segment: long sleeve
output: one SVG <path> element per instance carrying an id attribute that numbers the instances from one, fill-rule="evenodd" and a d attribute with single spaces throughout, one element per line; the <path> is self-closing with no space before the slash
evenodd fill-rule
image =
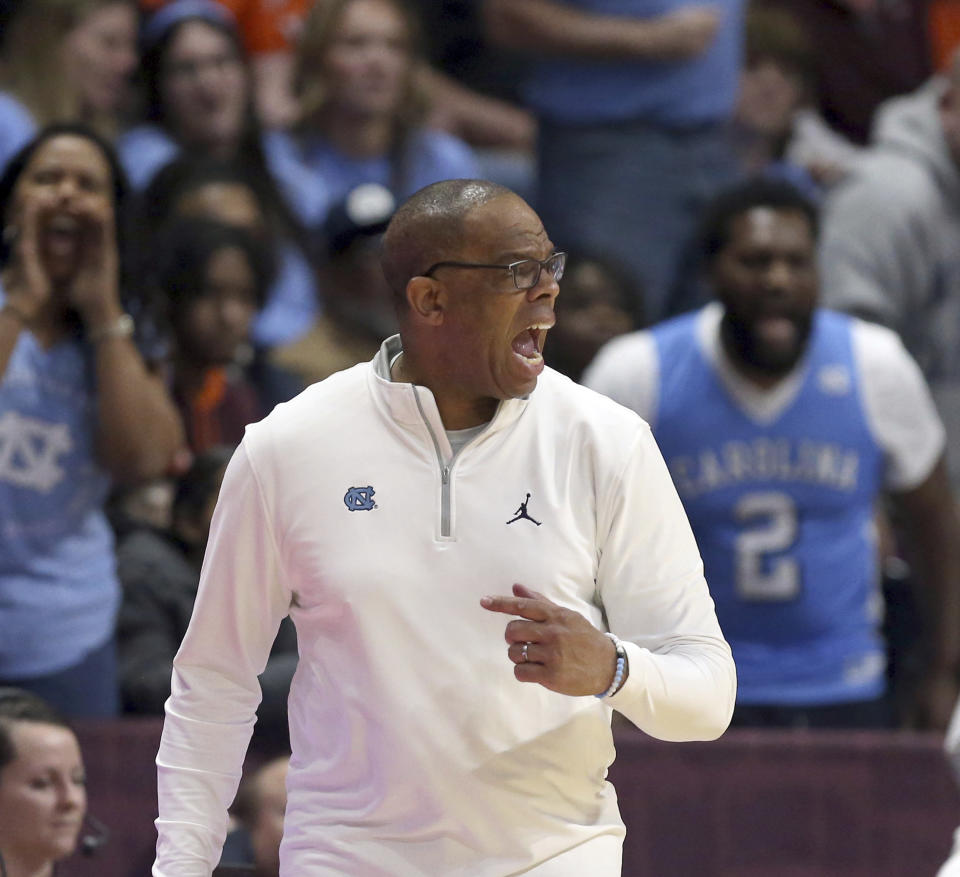
<path id="1" fill-rule="evenodd" d="M 702 563 L 691 528 L 660 452 L 649 429 L 644 425 L 622 474 L 605 487 L 605 501 L 600 508 L 601 557 L 597 582 L 610 630 L 625 641 L 630 671 L 626 684 L 608 702 L 642 730 L 659 739 L 674 741 L 715 739 L 730 724 L 736 693 L 736 673 L 730 649 L 722 634 L 704 576 Z"/>
<path id="2" fill-rule="evenodd" d="M 257 677 L 264 669 L 278 628 L 290 605 L 291 594 L 284 584 L 267 498 L 249 458 L 250 431 L 228 466 L 212 526 L 192 620 L 174 662 L 171 695 L 166 705 L 166 719 L 157 759 L 159 812 L 157 858 L 152 871 L 154 877 L 208 877 L 218 861 L 227 826 L 227 809 L 236 792 L 261 693 Z"/>

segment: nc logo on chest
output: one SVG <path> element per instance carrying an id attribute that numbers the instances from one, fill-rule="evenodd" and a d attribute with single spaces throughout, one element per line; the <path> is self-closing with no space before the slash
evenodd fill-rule
<path id="1" fill-rule="evenodd" d="M 345 505 L 349 511 L 368 511 L 377 508 L 377 505 L 373 499 L 375 492 L 374 488 L 370 485 L 362 487 L 352 487 L 348 489 L 343 499 Z"/>

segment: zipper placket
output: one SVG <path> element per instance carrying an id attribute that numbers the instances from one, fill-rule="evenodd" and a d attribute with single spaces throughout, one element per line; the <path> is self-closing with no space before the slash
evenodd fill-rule
<path id="1" fill-rule="evenodd" d="M 450 481 L 451 471 L 459 452 L 453 454 L 448 462 L 444 461 L 439 442 L 430 422 L 422 406 L 418 393 L 414 386 L 414 395 L 419 412 L 433 443 L 440 469 L 441 479 L 441 537 L 451 537 L 450 508 Z"/>
<path id="2" fill-rule="evenodd" d="M 415 385 L 411 384 L 418 410 L 432 440 L 440 469 L 441 479 L 441 537 L 451 537 L 451 490 L 450 486 L 452 471 L 461 452 L 474 443 L 479 438 L 479 434 L 457 451 L 453 453 L 449 461 L 445 462 L 442 453 L 436 434 L 425 412 Z M 500 414 L 502 405 L 498 405 L 493 417 L 481 432 L 486 433 Z"/>

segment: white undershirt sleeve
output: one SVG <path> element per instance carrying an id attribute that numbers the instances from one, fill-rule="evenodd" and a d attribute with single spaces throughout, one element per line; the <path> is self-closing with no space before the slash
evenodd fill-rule
<path id="1" fill-rule="evenodd" d="M 730 648 L 721 632 L 694 536 L 661 454 L 647 425 L 642 425 L 623 471 L 602 489 L 598 520 L 601 555 L 598 572 L 598 586 L 610 630 L 624 641 L 629 661 L 629 677 L 619 692 L 607 701 L 650 736 L 673 741 L 714 739 L 724 732 L 731 719 L 736 691 L 736 674 Z"/>
<path id="2" fill-rule="evenodd" d="M 159 807 L 157 857 L 152 871 L 153 877 L 208 877 L 219 860 L 227 827 L 227 809 L 235 795 L 261 695 L 257 676 L 264 670 L 277 630 L 291 603 L 291 593 L 284 587 L 269 514 L 246 448 L 249 436 L 234 455 L 226 471 L 212 525 L 192 619 L 174 662 L 171 695 L 166 704 L 166 717 L 157 759 Z"/>
<path id="3" fill-rule="evenodd" d="M 641 331 L 618 337 L 607 343 L 598 353 L 581 378 L 582 384 L 634 411 L 652 425 L 658 403 L 659 362 L 655 343 L 651 332 Z"/>
<path id="4" fill-rule="evenodd" d="M 945 448 L 945 431 L 926 383 L 918 366 L 893 331 L 867 322 L 856 321 L 852 335 L 853 351 L 858 373 L 861 377 L 862 394 L 869 427 L 885 453 L 886 463 L 884 480 L 886 489 L 893 491 L 906 491 L 918 486 L 929 476 Z"/>

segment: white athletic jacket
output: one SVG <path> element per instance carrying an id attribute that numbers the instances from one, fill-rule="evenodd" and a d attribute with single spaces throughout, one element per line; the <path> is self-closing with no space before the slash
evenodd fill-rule
<path id="1" fill-rule="evenodd" d="M 280 872 L 287 877 L 504 877 L 509 874 L 616 876 L 624 830 L 606 771 L 614 756 L 610 726 L 612 706 L 654 737 L 670 740 L 712 740 L 727 728 L 735 698 L 735 667 L 718 625 L 691 530 L 647 425 L 631 412 L 547 369 L 530 397 L 501 403 L 492 422 L 453 458 L 433 397 L 426 388 L 389 381 L 389 363 L 401 348 L 393 337 L 372 362 L 333 375 L 251 427 L 228 469 L 213 524 L 193 619 L 177 657 L 158 762 L 159 800 L 157 877 L 208 875 L 217 861 L 260 694 L 257 682 L 281 619 L 289 612 L 298 630 L 300 661 L 289 697 L 293 755 Z M 631 675 L 621 691 L 607 700 L 566 696 L 515 679 L 504 639 L 505 616 L 481 608 L 483 594 L 509 594 L 513 583 L 523 583 L 626 639 Z"/>

